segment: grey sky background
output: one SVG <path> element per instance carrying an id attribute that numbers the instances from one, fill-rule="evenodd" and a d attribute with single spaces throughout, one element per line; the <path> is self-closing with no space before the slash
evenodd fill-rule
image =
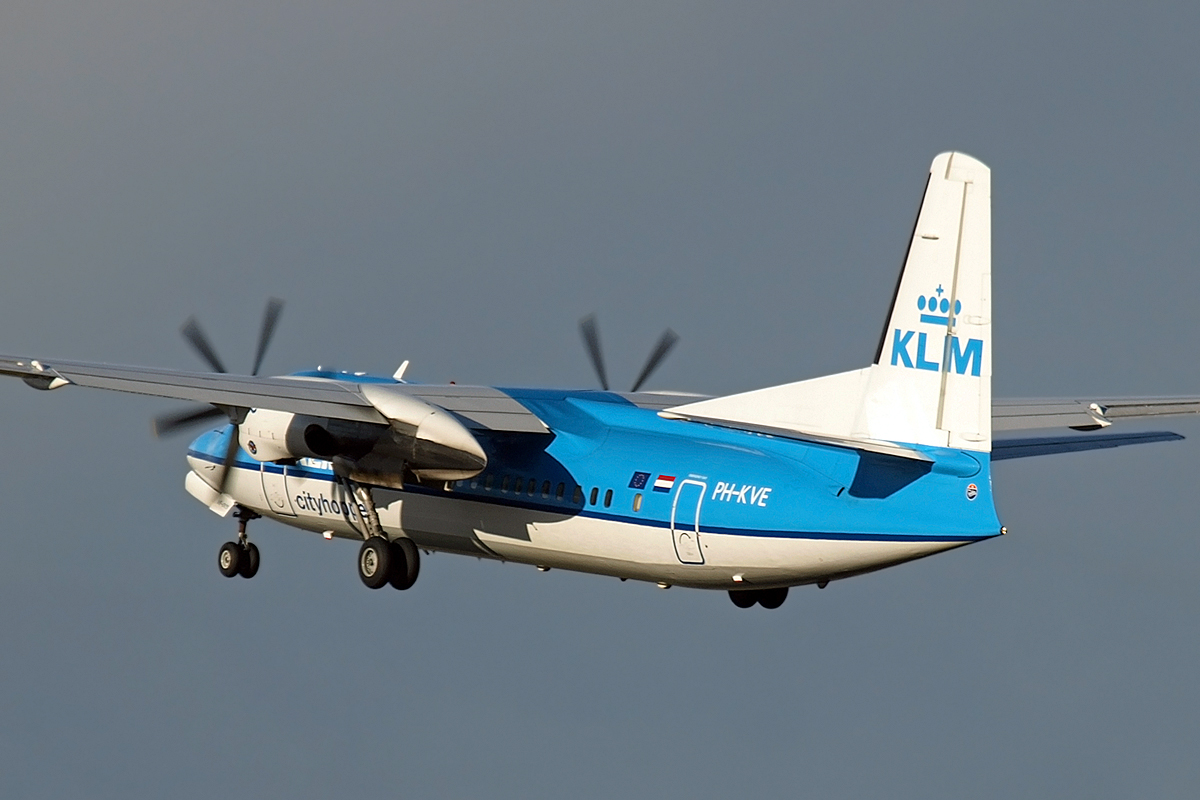
<path id="1" fill-rule="evenodd" d="M 0 352 L 198 368 L 177 327 L 196 312 L 232 368 L 248 369 L 265 297 L 289 302 L 265 370 L 278 373 L 322 365 L 390 373 L 405 358 L 417 380 L 510 385 L 594 386 L 575 325 L 596 310 L 614 383 L 629 383 L 664 326 L 684 337 L 652 387 L 724 394 L 862 366 L 871 359 L 931 158 L 959 148 L 993 167 L 996 396 L 1200 394 L 1196 200 L 1200 13 L 1193 4 L 1043 3 L 594 3 L 170 2 L 12 0 L 0 7 Z M 4 529 L 0 582 L 0 794 L 12 797 L 616 797 L 818 796 L 829 797 L 1196 796 L 1200 783 L 1198 423 L 1174 422 L 1186 443 L 998 464 L 993 478 L 1007 537 L 821 590 L 797 589 L 779 612 L 739 611 L 722 595 L 438 555 L 427 559 L 413 592 L 366 591 L 354 573 L 354 547 L 260 521 L 251 528 L 265 561 L 253 582 L 221 579 L 215 552 L 234 530 L 183 492 L 185 439 L 154 441 L 148 419 L 173 404 L 79 389 L 43 394 L 1 383 Z"/>

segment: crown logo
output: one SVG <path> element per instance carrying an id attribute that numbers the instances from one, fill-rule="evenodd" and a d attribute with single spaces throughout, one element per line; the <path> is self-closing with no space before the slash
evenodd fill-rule
<path id="1" fill-rule="evenodd" d="M 943 325 L 953 324 L 950 315 L 950 299 L 944 295 L 944 288 L 939 284 L 934 293 L 927 295 L 921 295 L 917 301 L 918 310 L 923 312 L 920 317 L 920 322 Z M 962 305 L 961 300 L 954 300 L 954 315 L 961 313 Z"/>

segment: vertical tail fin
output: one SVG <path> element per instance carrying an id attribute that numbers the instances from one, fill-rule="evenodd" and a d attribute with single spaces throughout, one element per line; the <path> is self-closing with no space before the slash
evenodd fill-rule
<path id="1" fill-rule="evenodd" d="M 864 369 L 668 409 L 670 414 L 776 428 L 841 439 L 898 442 L 988 451 L 991 443 L 991 315 L 990 170 L 978 160 L 960 153 L 945 153 L 934 158 L 921 207 L 874 364 Z"/>
<path id="2" fill-rule="evenodd" d="M 864 408 L 867 426 L 886 439 L 909 435 L 912 441 L 976 450 L 990 450 L 991 426 L 991 295 L 990 170 L 977 160 L 960 153 L 944 153 L 932 162 L 930 177 L 887 324 L 883 331 Z M 897 395 L 910 396 L 901 408 L 883 409 L 880 404 L 892 405 Z"/>

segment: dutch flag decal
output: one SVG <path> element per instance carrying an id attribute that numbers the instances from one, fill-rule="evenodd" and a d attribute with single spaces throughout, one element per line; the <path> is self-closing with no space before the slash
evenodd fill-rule
<path id="1" fill-rule="evenodd" d="M 674 476 L 659 475 L 654 484 L 653 490 L 657 492 L 664 492 L 669 493 L 673 488 L 675 480 Z"/>

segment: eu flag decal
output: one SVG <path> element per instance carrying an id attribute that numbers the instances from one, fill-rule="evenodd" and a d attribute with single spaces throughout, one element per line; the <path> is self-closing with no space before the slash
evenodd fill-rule
<path id="1" fill-rule="evenodd" d="M 640 490 L 645 488 L 649 480 L 651 474 L 643 472 L 634 472 L 628 488 Z"/>

